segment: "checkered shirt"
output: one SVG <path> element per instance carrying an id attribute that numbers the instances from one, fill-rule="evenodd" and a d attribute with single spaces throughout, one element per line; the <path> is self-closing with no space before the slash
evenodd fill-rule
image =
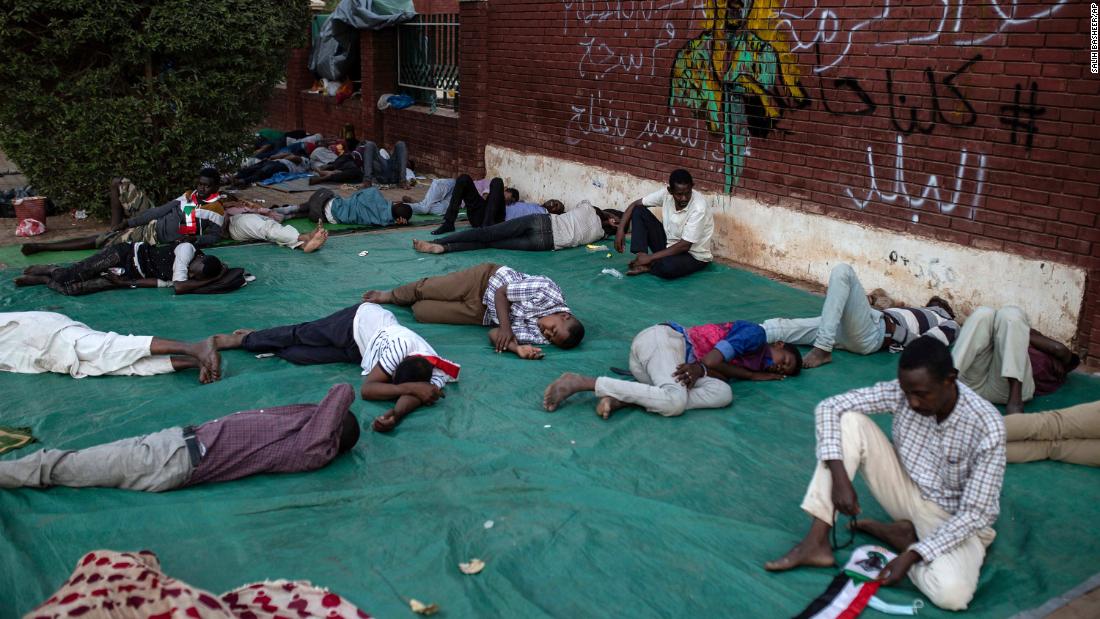
<path id="1" fill-rule="evenodd" d="M 519 343 L 544 345 L 549 343 L 538 328 L 537 319 L 554 313 L 570 311 L 557 284 L 547 277 L 527 275 L 505 266 L 498 269 L 490 278 L 482 300 L 487 309 L 483 321 L 484 325 L 499 324 L 495 303 L 495 294 L 502 285 L 507 285 L 507 297 L 511 304 L 510 315 L 513 333 Z"/>
<path id="2" fill-rule="evenodd" d="M 824 400 L 816 407 L 817 458 L 821 461 L 842 460 L 840 418 L 850 412 L 869 414 L 888 412 L 893 414 L 892 433 L 896 452 L 904 469 L 920 490 L 922 497 L 935 503 L 953 515 L 928 538 L 921 540 L 912 546 L 927 563 L 955 548 L 970 536 L 994 523 L 999 513 L 999 500 L 1005 468 L 1005 429 L 1002 416 L 992 405 L 963 384 L 958 382 L 958 400 L 950 416 L 942 423 L 937 423 L 934 417 L 923 417 L 910 408 L 898 381 L 894 380 L 847 392 Z"/>

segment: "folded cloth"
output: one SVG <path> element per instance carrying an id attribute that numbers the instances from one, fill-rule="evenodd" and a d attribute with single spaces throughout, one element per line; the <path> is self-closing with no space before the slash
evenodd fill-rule
<path id="1" fill-rule="evenodd" d="M 16 427 L 0 426 L 0 454 L 15 450 L 38 440 L 31 435 L 31 428 L 27 427 Z"/>
<path id="2" fill-rule="evenodd" d="M 307 177 L 315 176 L 315 174 L 308 172 L 280 172 L 267 179 L 260 181 L 258 184 L 265 186 L 272 185 Z"/>
<path id="3" fill-rule="evenodd" d="M 321 617 L 370 618 L 367 614 L 337 594 L 303 581 L 276 580 L 242 586 L 218 596 L 173 578 L 162 571 L 156 555 L 148 551 L 135 553 L 97 550 L 87 554 L 79 561 L 72 577 L 51 597 L 26 617 L 116 617 L 211 618 L 230 619 L 247 617 L 257 619 L 280 617 Z"/>

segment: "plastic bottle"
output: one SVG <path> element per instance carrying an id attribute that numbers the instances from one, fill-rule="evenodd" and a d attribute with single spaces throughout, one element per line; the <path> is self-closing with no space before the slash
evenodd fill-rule
<path id="1" fill-rule="evenodd" d="M 612 268 L 605 268 L 601 270 L 601 274 L 605 274 L 610 275 L 617 279 L 623 279 L 624 275 L 616 269 Z"/>

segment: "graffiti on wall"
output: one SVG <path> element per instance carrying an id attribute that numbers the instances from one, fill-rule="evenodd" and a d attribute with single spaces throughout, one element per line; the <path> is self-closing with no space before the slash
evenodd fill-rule
<path id="1" fill-rule="evenodd" d="M 939 17 L 927 21 L 926 31 L 907 32 L 913 22 L 898 11 L 891 12 L 891 2 L 900 7 L 900 0 L 882 0 L 876 15 L 864 20 L 852 17 L 842 8 L 823 7 L 819 0 L 812 0 L 810 8 L 800 9 L 788 6 L 800 0 L 783 0 L 778 23 L 792 42 L 791 51 L 813 50 L 815 46 L 825 47 L 826 57 L 813 68 L 813 73 L 822 73 L 842 64 L 851 51 L 858 35 L 868 35 L 868 43 L 877 47 L 917 43 L 960 46 L 976 46 L 994 43 L 997 38 L 1030 23 L 1052 16 L 1067 4 L 1068 0 L 1035 0 L 1022 5 L 1015 0 L 988 0 L 970 3 L 977 11 L 966 12 L 967 0 L 943 0 Z M 859 14 L 870 7 L 860 6 L 851 8 L 851 13 Z M 896 36 L 891 33 L 907 33 Z"/>
<path id="2" fill-rule="evenodd" d="M 890 135 L 864 141 L 866 185 L 845 183 L 836 192 L 860 210 L 875 202 L 912 209 L 915 222 L 921 210 L 973 218 L 982 201 L 991 146 L 989 134 L 966 131 L 977 126 L 999 128 L 1003 143 L 1029 155 L 1044 112 L 1036 83 L 1017 85 L 1014 96 L 981 106 L 967 94 L 968 79 L 989 54 L 981 44 L 1000 45 L 1006 35 L 1059 12 L 1067 0 L 1037 0 L 1026 5 L 1007 0 L 941 0 L 934 8 L 937 18 L 916 20 L 894 0 L 877 0 L 873 7 L 819 6 L 820 0 L 564 0 L 563 33 L 577 40 L 577 73 L 585 85 L 577 90 L 564 139 L 571 146 L 588 139 L 606 139 L 621 153 L 631 147 L 646 149 L 662 144 L 683 156 L 698 156 L 696 168 L 722 175 L 726 192 L 739 185 L 753 142 L 783 128 L 780 121 L 811 105 L 837 117 L 875 116 L 889 122 Z M 859 49 L 908 44 L 964 47 L 972 51 L 922 68 L 845 68 L 854 45 Z M 629 83 L 664 84 L 667 78 L 667 109 L 632 101 Z M 947 165 L 933 165 L 912 150 L 933 148 L 941 152 L 932 159 Z M 932 134 L 947 134 L 956 145 L 922 140 Z M 802 51 L 804 66 L 800 68 L 795 53 Z"/>
<path id="3" fill-rule="evenodd" d="M 971 154 L 966 147 L 959 151 L 953 182 L 949 179 L 941 180 L 936 174 L 929 174 L 923 183 L 906 179 L 907 169 L 904 138 L 900 132 L 896 138 L 893 166 L 876 166 L 875 155 L 872 145 L 866 147 L 868 188 L 864 196 L 858 198 L 852 188 L 845 188 L 845 193 L 857 208 L 864 209 L 873 201 L 902 206 L 913 210 L 934 209 L 943 214 L 952 214 L 959 210 L 958 214 L 973 219 L 985 183 L 986 165 L 986 154 Z M 878 169 L 893 169 L 892 189 L 890 179 L 879 178 Z M 964 204 L 966 196 L 964 185 L 968 175 L 972 178 L 968 204 Z M 919 221 L 919 214 L 913 213 L 910 218 L 914 223 Z"/>
<path id="4" fill-rule="evenodd" d="M 788 104 L 781 104 L 782 99 L 788 97 L 797 105 L 808 100 L 799 82 L 797 65 L 786 40 L 778 34 L 776 0 L 705 0 L 702 33 L 687 42 L 676 55 L 671 76 L 670 106 L 684 108 L 705 119 L 708 130 L 721 141 L 726 192 L 731 191 L 741 174 L 751 132 L 767 134 Z"/>

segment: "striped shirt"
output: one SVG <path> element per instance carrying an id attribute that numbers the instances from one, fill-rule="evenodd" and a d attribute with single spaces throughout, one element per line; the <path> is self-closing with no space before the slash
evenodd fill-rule
<path id="1" fill-rule="evenodd" d="M 969 537 L 994 523 L 999 513 L 999 502 L 1005 467 L 1005 429 L 1002 417 L 995 407 L 960 382 L 956 382 L 959 396 L 954 409 L 943 423 L 917 413 L 910 407 L 897 379 L 831 397 L 819 403 L 815 411 L 818 461 L 843 460 L 840 418 L 847 413 L 873 414 L 887 412 L 893 414 L 892 433 L 895 449 L 903 468 L 919 489 L 922 497 L 935 503 L 952 515 L 932 535 L 911 546 L 927 563 L 956 547 Z"/>
<path id="2" fill-rule="evenodd" d="M 895 343 L 904 347 L 919 337 L 927 335 L 935 338 L 947 346 L 951 346 L 959 331 L 959 325 L 944 308 L 934 306 L 917 308 L 913 307 L 901 308 L 892 308 L 883 310 L 884 314 L 895 323 L 895 330 L 891 337 Z"/>
<path id="3" fill-rule="evenodd" d="M 538 327 L 537 320 L 541 317 L 560 312 L 571 312 L 565 302 L 562 291 L 555 282 L 545 276 L 534 276 L 521 273 L 507 266 L 501 266 L 490 278 L 482 299 L 487 309 L 483 319 L 483 325 L 499 324 L 495 302 L 496 291 L 503 285 L 507 285 L 507 298 L 511 303 L 509 315 L 511 319 L 512 330 L 518 342 L 522 344 L 539 344 L 544 345 L 549 343 Z"/>
<path id="4" fill-rule="evenodd" d="M 357 311 L 353 324 L 353 335 L 362 355 L 362 375 L 368 375 L 377 364 L 391 379 L 399 364 L 407 357 L 413 355 L 439 356 L 435 350 L 420 336 L 411 330 L 399 324 L 391 312 L 373 303 L 362 303 Z M 435 367 L 429 382 L 440 388 L 454 379 Z"/>

